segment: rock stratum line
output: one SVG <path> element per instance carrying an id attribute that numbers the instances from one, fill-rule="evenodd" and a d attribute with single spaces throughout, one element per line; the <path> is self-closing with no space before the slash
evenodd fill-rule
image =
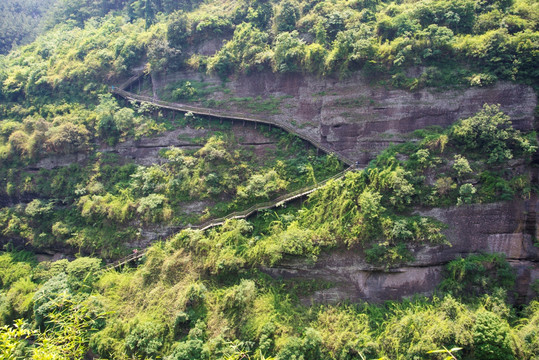
<path id="1" fill-rule="evenodd" d="M 279 127 L 284 130 L 295 135 L 311 144 L 326 153 L 335 155 L 341 161 L 350 166 L 354 163 L 351 159 L 333 150 L 319 141 L 311 137 L 304 134 L 300 134 L 295 128 L 285 123 L 277 122 L 268 118 L 255 117 L 250 114 L 231 112 L 227 112 L 219 110 L 176 103 L 159 100 L 151 97 L 132 93 L 125 90 L 143 74 L 137 74 L 129 79 L 118 87 L 112 86 L 111 92 L 128 100 L 139 102 L 145 102 L 165 109 L 174 110 L 187 113 L 188 112 L 199 115 L 216 117 L 224 119 L 233 120 L 245 121 Z"/>

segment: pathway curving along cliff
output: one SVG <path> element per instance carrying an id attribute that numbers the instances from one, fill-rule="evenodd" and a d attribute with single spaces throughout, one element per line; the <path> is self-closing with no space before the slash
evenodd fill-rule
<path id="1" fill-rule="evenodd" d="M 242 211 L 233 212 L 223 217 L 209 220 L 199 225 L 188 225 L 186 226 L 173 228 L 174 232 L 178 232 L 187 228 L 204 231 L 224 224 L 227 220 L 236 219 L 246 219 L 256 212 L 273 208 L 278 207 L 288 202 L 308 195 L 320 188 L 332 180 L 335 180 L 344 177 L 346 173 L 355 169 L 352 167 L 348 167 L 347 169 L 323 181 L 318 183 L 281 196 L 273 200 L 267 202 L 255 204 L 247 209 Z M 117 268 L 127 263 L 143 257 L 146 252 L 146 248 L 133 253 L 110 264 L 102 270 L 108 270 Z"/>
<path id="2" fill-rule="evenodd" d="M 234 112 L 227 112 L 220 110 L 208 108 L 192 106 L 183 104 L 164 101 L 147 96 L 135 94 L 125 90 L 142 76 L 145 74 L 139 73 L 130 78 L 118 87 L 112 86 L 111 92 L 128 100 L 139 102 L 145 102 L 166 109 L 178 111 L 187 113 L 188 112 L 199 115 L 210 116 L 234 121 L 234 120 L 251 122 L 266 125 L 275 126 L 295 135 L 311 144 L 326 153 L 335 155 L 340 160 L 350 166 L 355 163 L 351 159 L 333 150 L 315 139 L 304 134 L 298 133 L 296 129 L 290 125 L 265 118 L 260 117 L 256 117 L 251 114 L 247 114 Z"/>
<path id="3" fill-rule="evenodd" d="M 218 117 L 225 119 L 246 121 L 276 126 L 301 138 L 327 153 L 335 155 L 337 158 L 349 166 L 343 171 L 316 184 L 311 185 L 281 196 L 273 200 L 256 204 L 243 211 L 233 212 L 223 217 L 209 220 L 199 225 L 190 225 L 174 228 L 174 233 L 189 228 L 204 231 L 214 227 L 223 225 L 227 220 L 236 219 L 245 219 L 256 212 L 277 207 L 294 200 L 308 195 L 325 185 L 330 181 L 344 177 L 348 172 L 357 169 L 352 165 L 353 161 L 323 145 L 317 141 L 304 135 L 297 133 L 293 127 L 287 125 L 236 113 L 227 113 L 213 109 L 196 107 L 156 100 L 150 97 L 134 94 L 125 90 L 127 88 L 141 77 L 144 73 L 139 73 L 130 78 L 118 87 L 112 86 L 111 92 L 120 96 L 128 100 L 150 103 L 159 107 L 184 112 L 191 112 L 195 114 Z M 135 252 L 110 264 L 103 269 L 103 271 L 114 269 L 133 261 L 142 258 L 146 253 L 146 248 Z"/>

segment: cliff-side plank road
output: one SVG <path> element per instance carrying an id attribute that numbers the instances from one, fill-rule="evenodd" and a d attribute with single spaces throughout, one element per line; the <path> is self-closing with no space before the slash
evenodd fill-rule
<path id="1" fill-rule="evenodd" d="M 350 166 L 343 171 L 321 182 L 281 196 L 271 201 L 256 204 L 245 210 L 231 213 L 221 218 L 211 219 L 199 225 L 190 225 L 174 228 L 175 232 L 188 228 L 197 229 L 204 231 L 224 224 L 226 220 L 235 219 L 244 219 L 259 211 L 273 208 L 294 200 L 305 196 L 313 192 L 324 185 L 331 180 L 342 178 L 345 174 L 353 169 L 353 161 L 324 145 L 318 141 L 302 134 L 300 134 L 292 127 L 286 124 L 278 123 L 267 119 L 257 118 L 243 114 L 225 112 L 213 109 L 197 107 L 157 100 L 147 96 L 135 94 L 125 90 L 143 75 L 141 71 L 119 86 L 112 86 L 111 92 L 124 98 L 133 101 L 150 103 L 156 106 L 167 109 L 184 112 L 190 112 L 194 114 L 217 117 L 224 119 L 246 121 L 274 126 L 276 126 L 305 140 L 326 153 L 335 155 L 340 160 Z M 112 263 L 103 270 L 116 268 L 134 260 L 141 258 L 145 255 L 145 250 L 141 250 L 120 259 Z"/>

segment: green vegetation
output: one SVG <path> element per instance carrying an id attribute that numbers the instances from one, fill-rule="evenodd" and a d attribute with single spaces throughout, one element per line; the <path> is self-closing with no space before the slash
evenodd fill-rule
<path id="1" fill-rule="evenodd" d="M 44 27 L 44 23 L 47 19 L 47 13 L 50 13 L 50 9 L 55 4 L 57 0 L 5 0 L 0 3 L 0 12 L 3 16 L 0 20 L 0 54 L 8 53 L 13 48 L 31 42 L 39 33 Z"/>
<path id="2" fill-rule="evenodd" d="M 20 198 L 34 199 L 28 203 L 0 209 L 0 236 L 4 239 L 21 240 L 34 247 L 43 249 L 61 245 L 73 247 L 84 253 L 100 252 L 104 257 L 116 257 L 124 251 L 123 244 L 141 237 L 134 226 L 150 226 L 154 224 L 174 224 L 182 226 L 221 216 L 315 183 L 342 170 L 342 166 L 334 156 L 318 156 L 298 138 L 286 135 L 280 130 L 265 131 L 265 142 L 275 141 L 276 151 L 255 152 L 251 146 L 240 146 L 241 140 L 236 138 L 229 125 L 190 117 L 178 119 L 174 126 L 179 124 L 207 132 L 207 137 L 198 139 L 199 150 L 188 150 L 172 147 L 161 150 L 162 163 L 149 166 L 138 166 L 130 162 L 121 165 L 118 155 L 98 151 L 84 164 L 75 164 L 62 168 L 29 172 L 17 167 L 16 162 L 2 170 L 7 181 L 3 190 L 6 197 L 15 203 Z M 118 106 L 103 106 L 103 98 L 99 106 L 98 119 L 113 125 L 125 113 L 134 113 L 131 108 L 118 109 Z M 184 206 L 203 201 L 203 208 L 194 212 L 183 211 Z M 116 108 L 116 111 L 105 112 L 102 108 Z M 129 136 L 129 127 L 120 139 Z M 110 127 L 103 134 L 111 135 Z"/>
<path id="3" fill-rule="evenodd" d="M 512 128 L 496 107 L 486 106 L 479 113 L 444 130 L 436 128 L 415 132 L 416 141 L 390 147 L 362 171 L 350 172 L 342 179 L 331 181 L 311 195 L 306 204 L 261 214 L 251 223 L 245 220 L 229 220 L 222 226 L 206 231 L 187 229 L 149 248 L 137 267 L 99 273 L 100 260 L 82 257 L 74 261 L 36 262 L 31 253 L 8 252 L 0 256 L 0 319 L 5 324 L 0 333 L 5 340 L 0 350 L 13 357 L 41 359 L 44 353 L 77 358 L 90 349 L 103 358 L 127 358 L 132 357 L 182 359 L 240 358 L 247 356 L 253 359 L 276 358 L 342 359 L 367 358 L 412 359 L 425 356 L 435 349 L 460 347 L 462 359 L 533 359 L 536 349 L 537 304 L 533 302 L 520 313 L 506 303 L 514 288 L 515 273 L 502 256 L 494 254 L 475 255 L 449 263 L 438 293 L 431 299 L 419 298 L 399 303 L 309 306 L 301 305 L 301 300 L 332 284 L 316 283 L 295 284 L 272 279 L 259 270 L 260 266 L 271 266 L 299 257 L 314 263 L 322 252 L 335 247 L 365 252 L 365 259 L 382 270 L 414 260 L 410 248 L 422 244 L 447 242 L 441 232 L 445 225 L 433 219 L 411 214 L 414 206 L 444 206 L 527 195 L 531 186 L 525 172 L 516 183 L 500 171 L 511 158 L 526 162 L 535 146 L 532 140 Z M 204 197 L 214 186 L 229 186 L 205 174 L 185 189 L 170 180 L 175 173 L 192 180 L 191 173 L 204 173 L 207 163 L 215 175 L 221 165 L 228 167 L 227 176 L 235 175 L 236 153 L 226 148 L 235 141 L 224 133 L 200 140 L 201 148 L 189 155 L 176 148 L 162 152 L 169 162 L 141 169 L 128 164 L 123 177 L 105 166 L 107 157 L 98 157 L 92 168 L 99 176 L 82 176 L 89 179 L 85 188 L 77 188 L 80 216 L 92 219 L 88 224 L 118 225 L 129 212 L 138 213 L 143 221 L 163 223 L 168 208 L 187 190 L 200 193 L 188 196 Z M 24 219 L 11 217 L 7 231 L 35 234 L 31 227 L 52 224 L 52 232 L 58 236 L 69 236 L 72 224 L 54 217 L 52 203 L 36 199 L 24 207 Z M 286 163 L 279 159 L 274 167 L 246 178 L 245 184 L 237 187 L 236 203 L 249 199 L 266 199 L 270 193 L 286 188 L 294 177 L 285 180 L 281 175 Z M 483 148 L 502 148 L 504 156 L 493 159 Z M 340 164 L 330 156 L 321 167 L 338 169 Z M 310 163 L 303 182 L 316 173 Z M 118 201 L 138 201 L 137 205 L 113 205 Z M 492 186 L 492 177 L 507 187 Z M 479 119 L 489 135 L 483 133 L 483 127 L 473 126 Z M 199 120 L 182 120 L 194 126 Z M 503 131 L 506 137 L 494 136 Z"/>
<path id="4" fill-rule="evenodd" d="M 445 129 L 433 127 L 410 134 L 409 141 L 387 148 L 362 171 L 351 171 L 315 190 L 308 198 L 285 204 L 247 219 L 235 219 L 205 231 L 187 228 L 149 247 L 142 258 L 115 270 L 103 271 L 103 259 L 119 258 L 129 252 L 128 245 L 145 242 L 145 234 L 203 222 L 317 183 L 343 170 L 343 166 L 334 155 L 317 156 L 315 150 L 293 135 L 274 129 L 233 126 L 230 122 L 168 112 L 149 103 L 134 104 L 113 98 L 107 84 L 122 84 L 137 67 L 147 73 L 141 92 L 152 92 L 152 82 L 180 70 L 198 80 L 171 82 L 158 95 L 165 100 L 197 102 L 207 107 L 244 108 L 254 113 L 278 114 L 285 97 L 208 97 L 232 92 L 224 86 L 229 76 L 270 72 L 344 77 L 358 70 L 374 84 L 413 90 L 423 87 L 490 86 L 500 79 L 538 86 L 539 6 L 534 0 L 429 0 L 420 2 L 349 0 L 227 0 L 223 1 L 121 0 L 4 0 L 0 6 L 0 53 L 0 71 L 0 241 L 5 247 L 0 256 L 0 359 L 80 359 L 90 356 L 113 359 L 342 359 L 443 359 L 450 355 L 460 359 L 536 359 L 539 352 L 539 302 L 520 307 L 509 305 L 515 290 L 515 273 L 501 254 L 477 254 L 448 262 L 438 290 L 432 297 L 374 304 L 307 305 L 314 294 L 335 286 L 330 281 L 273 280 L 263 269 L 300 261 L 309 266 L 327 252 L 349 252 L 363 259 L 376 271 L 387 272 L 413 261 L 415 250 L 427 245 L 450 245 L 444 235 L 445 224 L 420 214 L 422 209 L 529 198 L 533 191 L 530 156 L 537 150 L 536 133 L 520 134 L 496 105 L 485 105 L 480 112 Z M 151 165 L 139 165 L 119 153 L 136 142 L 177 129 L 183 147 L 162 147 Z M 71 260 L 45 261 L 30 251 L 67 253 Z M 352 108 L 374 105 L 371 99 L 335 100 L 336 105 Z M 206 73 L 217 73 L 224 83 L 204 82 Z M 265 139 L 267 149 L 251 146 L 251 138 Z"/>
<path id="5" fill-rule="evenodd" d="M 240 16 L 243 4 L 231 6 L 229 12 L 220 15 L 236 25 L 233 36 L 218 53 L 205 59 L 197 55 L 188 65 L 196 64 L 197 70 L 201 66 L 224 76 L 236 71 L 249 73 L 256 69 L 271 69 L 277 72 L 295 72 L 300 71 L 324 74 L 338 73 L 344 75 L 356 70 L 363 70 L 368 76 L 380 78 L 394 86 L 414 89 L 418 87 L 448 85 L 488 86 L 498 79 L 515 79 L 537 86 L 537 71 L 533 59 L 537 54 L 537 6 L 532 0 L 478 3 L 474 1 L 428 1 L 423 3 L 383 1 L 320 1 L 312 2 L 287 0 L 275 5 L 273 21 L 262 24 Z M 417 77 L 406 76 L 406 69 L 411 66 L 422 66 L 426 69 Z M 192 15 L 185 15 L 185 29 L 194 29 L 194 25 L 190 25 Z M 249 11 L 259 11 L 262 2 L 249 4 Z M 214 10 L 208 6 L 199 8 L 206 12 Z M 269 27 L 273 28 L 270 37 L 265 29 Z M 195 35 L 191 41 L 199 41 Z"/>
<path id="6" fill-rule="evenodd" d="M 205 250 L 192 250 L 181 236 L 165 244 L 154 245 L 148 252 L 141 266 L 121 272 L 92 273 L 98 260 L 87 258 L 80 258 L 70 263 L 64 260 L 31 266 L 33 259 L 28 253 L 5 253 L 0 256 L 0 276 L 3 294 L 0 298 L 0 323 L 10 323 L 9 319 L 25 316 L 28 320 L 17 320 L 14 326 L 0 327 L 0 350 L 4 357 L 44 359 L 45 354 L 79 359 L 89 348 L 97 356 L 119 359 L 133 357 L 179 359 L 226 359 L 247 356 L 253 359 L 288 359 L 292 358 L 325 359 L 385 358 L 394 359 L 428 358 L 426 354 L 434 349 L 462 347 L 455 355 L 464 359 L 534 359 L 537 349 L 537 325 L 539 321 L 539 303 L 533 302 L 519 314 L 505 303 L 506 291 L 511 289 L 511 281 L 491 282 L 480 296 L 471 296 L 461 299 L 442 291 L 431 299 L 420 298 L 398 303 L 312 306 L 306 307 L 299 304 L 299 298 L 308 294 L 309 287 L 296 287 L 274 280 L 255 270 L 237 270 L 240 265 L 232 259 L 215 263 L 218 268 L 210 267 Z M 474 262 L 492 270 L 509 267 L 502 257 L 487 255 L 453 262 L 448 265 L 448 274 L 465 267 L 472 273 Z M 213 236 L 212 242 L 228 243 L 241 239 L 241 231 L 229 226 Z M 227 277 L 213 275 L 222 273 L 226 267 L 229 272 Z M 92 280 L 83 274 L 95 274 Z"/>
<path id="7" fill-rule="evenodd" d="M 268 153 L 261 159 L 247 147 L 239 148 L 239 142 L 225 125 L 189 117 L 178 121 L 191 127 L 214 129 L 215 135 L 198 140 L 199 150 L 165 149 L 160 151 L 165 163 L 138 167 L 131 163 L 117 165 L 118 157 L 100 152 L 83 166 L 74 164 L 69 167 L 30 173 L 16 168 L 16 163 L 5 170 L 6 184 L 4 189 L 7 199 L 34 198 L 30 203 L 2 208 L 0 229 L 4 239 L 20 239 L 38 249 L 66 243 L 84 253 L 93 253 L 99 249 L 103 256 L 114 257 L 123 252 L 122 244 L 139 236 L 132 225 L 171 224 L 184 225 L 218 217 L 322 180 L 342 170 L 342 166 L 333 156 L 317 157 L 298 138 L 283 135 L 280 130 L 274 129 L 266 136 L 280 136 L 274 156 Z M 511 199 L 516 195 L 527 197 L 531 190 L 530 178 L 527 173 L 510 173 L 502 170 L 509 159 L 519 158 L 525 161 L 536 148 L 533 137 L 527 138 L 511 127 L 509 121 L 496 107 L 486 105 L 482 111 L 446 130 L 434 129 L 416 133 L 422 140 L 389 148 L 364 171 L 348 173 L 344 178 L 332 181 L 312 195 L 304 210 L 287 215 L 287 221 L 273 224 L 262 232 L 266 235 L 251 248 L 252 255 L 241 251 L 243 262 L 275 264 L 285 254 L 307 256 L 314 259 L 323 247 L 365 247 L 368 261 L 389 266 L 411 260 L 409 248 L 413 244 L 446 242 L 440 231 L 445 225 L 428 218 L 411 215 L 414 206 L 443 206 Z M 183 208 L 195 199 L 206 201 L 204 214 L 184 212 Z M 126 108 L 111 115 L 101 110 L 97 116 L 114 121 Z"/>

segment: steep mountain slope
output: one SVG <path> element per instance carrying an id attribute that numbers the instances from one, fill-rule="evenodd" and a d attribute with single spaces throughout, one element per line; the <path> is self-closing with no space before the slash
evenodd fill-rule
<path id="1" fill-rule="evenodd" d="M 537 184 L 537 66 L 539 6 L 535 1 L 428 0 L 419 2 L 343 0 L 289 1 L 58 0 L 46 34 L 0 58 L 0 243 L 5 247 L 0 259 L 0 357 L 19 359 L 280 359 L 441 359 L 451 356 L 462 359 L 535 359 L 539 351 Z"/>

